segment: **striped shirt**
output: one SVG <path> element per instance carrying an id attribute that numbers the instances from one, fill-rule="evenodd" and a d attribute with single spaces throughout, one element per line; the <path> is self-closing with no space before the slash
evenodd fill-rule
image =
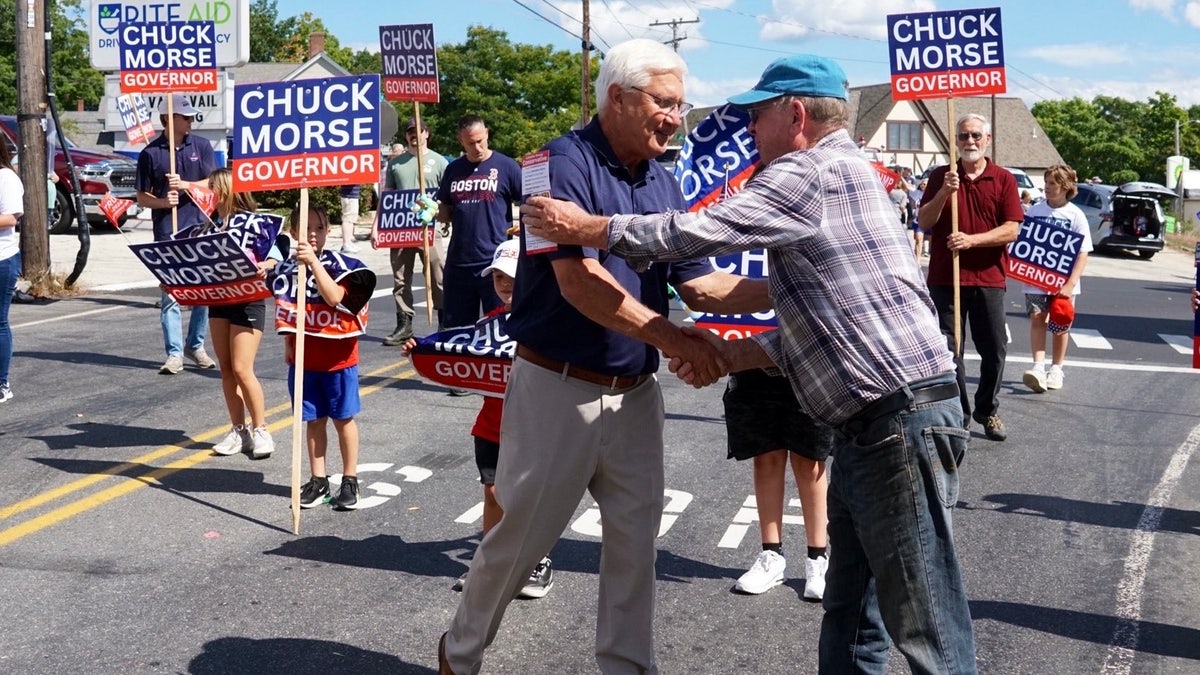
<path id="1" fill-rule="evenodd" d="M 777 313 L 779 329 L 753 336 L 775 364 L 788 377 L 804 410 L 826 424 L 837 426 L 875 400 L 919 379 L 954 371 L 954 363 L 905 231 L 898 227 L 893 206 L 872 167 L 863 158 L 845 130 L 829 134 L 808 150 L 793 152 L 775 160 L 733 197 L 700 212 L 612 217 L 609 226 L 609 247 L 633 265 L 645 265 L 654 260 L 685 260 L 762 248 L 768 251 L 770 293 Z"/>

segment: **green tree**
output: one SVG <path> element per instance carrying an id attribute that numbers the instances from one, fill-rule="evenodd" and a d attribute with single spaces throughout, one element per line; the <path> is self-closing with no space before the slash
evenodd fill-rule
<path id="1" fill-rule="evenodd" d="M 252 37 L 250 41 L 250 61 L 259 63 L 288 61 L 281 56 L 284 52 L 284 47 L 296 31 L 296 18 L 279 19 L 276 0 L 255 0 L 250 6 L 249 32 Z"/>
<path id="2" fill-rule="evenodd" d="M 580 63 L 578 54 L 554 50 L 552 46 L 513 44 L 504 31 L 472 25 L 464 43 L 445 45 L 438 50 L 441 102 L 421 109 L 431 131 L 431 146 L 449 155 L 458 154 L 456 121 L 465 114 L 476 114 L 484 119 L 490 130 L 490 147 L 514 157 L 533 151 L 549 140 L 569 130 L 580 117 L 579 83 Z M 412 116 L 412 104 L 397 104 L 401 122 Z"/>
<path id="3" fill-rule="evenodd" d="M 73 109 L 76 101 L 83 101 L 86 108 L 97 109 L 104 92 L 103 75 L 91 67 L 88 54 L 89 37 L 86 28 L 86 7 L 81 0 L 60 0 L 50 5 L 50 28 L 53 38 L 50 66 L 56 95 L 62 108 Z M 0 81 L 16 83 L 19 65 L 16 50 L 16 2 L 0 3 Z M 16 86 L 0 88 L 0 111 L 11 113 L 16 112 L 17 100 Z"/>

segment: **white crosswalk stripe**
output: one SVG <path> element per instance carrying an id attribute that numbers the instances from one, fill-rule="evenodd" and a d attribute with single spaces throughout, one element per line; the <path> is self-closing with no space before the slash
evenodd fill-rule
<path id="1" fill-rule="evenodd" d="M 1113 346 L 1108 340 L 1101 335 L 1099 331 L 1092 329 L 1074 329 L 1073 327 L 1069 334 L 1073 343 L 1076 348 L 1085 349 L 1095 349 L 1112 350 Z"/>
<path id="2" fill-rule="evenodd" d="M 1193 340 L 1191 336 L 1158 334 L 1158 337 L 1164 341 L 1180 354 L 1188 355 L 1192 354 L 1193 344 Z"/>

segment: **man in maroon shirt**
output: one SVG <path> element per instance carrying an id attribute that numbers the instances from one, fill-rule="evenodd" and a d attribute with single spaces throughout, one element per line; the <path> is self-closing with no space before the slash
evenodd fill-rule
<path id="1" fill-rule="evenodd" d="M 918 214 L 918 223 L 923 230 L 931 231 L 930 261 L 927 281 L 931 297 L 937 309 L 942 330 L 954 350 L 953 252 L 958 250 L 961 313 L 959 335 L 965 335 L 965 324 L 969 320 L 972 339 L 981 358 L 980 377 L 973 413 L 968 400 L 961 350 L 955 350 L 958 380 L 964 416 L 983 424 L 987 439 L 1005 441 L 1006 431 L 998 413 L 998 395 L 1005 365 L 1007 337 L 1005 325 L 1004 299 L 1006 287 L 1005 246 L 1017 238 L 1023 212 L 1015 179 L 1009 171 L 990 162 L 984 153 L 991 140 L 990 124 L 982 115 L 968 114 L 957 120 L 955 139 L 960 159 L 952 172 L 947 165 L 932 171 Z M 950 196 L 958 201 L 958 232 L 952 234 Z"/>

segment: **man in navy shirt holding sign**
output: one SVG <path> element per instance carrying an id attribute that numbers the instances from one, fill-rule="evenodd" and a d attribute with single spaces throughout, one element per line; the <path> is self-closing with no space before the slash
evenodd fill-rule
<path id="1" fill-rule="evenodd" d="M 713 378 L 721 369 L 715 349 L 702 338 L 688 335 L 668 320 L 667 282 L 671 282 L 692 308 L 735 313 L 767 309 L 766 283 L 714 271 L 708 261 L 656 265 L 640 273 L 619 256 L 579 246 L 558 246 L 545 253 L 528 254 L 531 243 L 523 236 L 508 332 L 518 343 L 506 393 L 495 491 L 505 514 L 476 550 L 454 621 L 439 647 L 440 673 L 478 673 L 485 648 L 494 638 L 507 604 L 528 581 L 530 572 L 557 540 L 587 490 L 597 502 L 604 522 L 595 656 L 601 672 L 656 672 L 653 638 L 655 540 L 664 506 L 663 403 L 657 380 L 659 350 L 695 363 Z M 686 65 L 671 49 L 651 40 L 631 40 L 609 50 L 595 84 L 598 114 L 585 129 L 567 134 L 547 144 L 551 195 L 572 201 L 592 214 L 638 213 L 685 209 L 678 182 L 656 161 L 692 106 L 683 100 Z M 549 663 L 553 655 L 531 656 L 531 663 Z"/>
<path id="2" fill-rule="evenodd" d="M 216 168 L 213 148 L 207 139 L 190 134 L 191 126 L 198 112 L 184 94 L 170 94 L 173 98 L 173 125 L 169 123 L 166 97 L 160 107 L 163 133 L 150 142 L 139 154 L 135 181 L 138 206 L 151 209 L 154 241 L 171 240 L 175 229 L 182 230 L 207 221 L 208 217 L 191 199 L 181 200 L 178 196 L 196 183 L 208 187 L 207 177 Z M 161 321 L 167 358 L 159 372 L 166 374 L 176 374 L 182 371 L 185 354 L 200 368 L 212 368 L 216 364 L 204 351 L 208 315 L 207 306 L 192 307 L 185 345 L 182 333 L 182 315 L 180 307 L 173 297 L 164 292 L 161 299 Z M 175 167 L 170 165 L 171 142 L 175 149 Z M 174 226 L 171 219 L 173 207 L 177 214 Z"/>
<path id="3" fill-rule="evenodd" d="M 488 147 L 489 131 L 480 116 L 466 115 L 458 121 L 458 139 L 465 153 L 445 168 L 437 197 L 441 205 L 438 220 L 452 224 L 452 232 L 446 255 L 443 276 L 443 324 L 447 327 L 473 325 L 477 318 L 502 304 L 493 289 L 491 280 L 479 275 L 490 263 L 495 249 L 505 240 L 513 219 L 513 205 L 519 201 L 521 190 L 520 166 L 511 158 Z"/>

